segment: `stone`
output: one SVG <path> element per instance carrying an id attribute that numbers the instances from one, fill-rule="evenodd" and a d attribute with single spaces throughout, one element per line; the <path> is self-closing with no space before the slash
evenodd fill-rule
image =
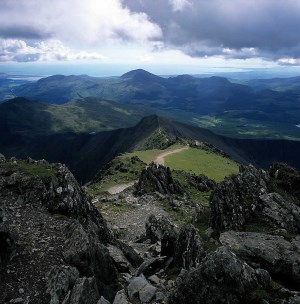
<path id="1" fill-rule="evenodd" d="M 147 168 L 142 171 L 138 182 L 136 186 L 136 194 L 140 195 L 153 193 L 158 192 L 162 194 L 183 194 L 184 190 L 180 184 L 172 178 L 171 169 L 160 165 L 158 166 L 152 162 Z"/>
<path id="2" fill-rule="evenodd" d="M 0 163 L 2 163 L 6 162 L 6 159 L 4 155 L 0 153 Z"/>
<path id="3" fill-rule="evenodd" d="M 145 261 L 145 262 L 141 264 L 139 268 L 137 269 L 136 274 L 138 276 L 142 274 L 148 276 L 152 275 L 158 271 L 163 267 L 165 263 L 166 257 L 157 257 L 155 258 L 150 258 L 146 260 Z"/>
<path id="4" fill-rule="evenodd" d="M 236 253 L 241 258 L 245 260 L 250 266 L 259 267 L 267 270 L 272 275 L 279 276 L 284 279 L 286 284 L 296 288 L 300 283 L 300 237 L 298 236 L 290 241 L 285 240 L 284 237 L 276 235 L 271 235 L 263 233 L 239 232 L 229 231 L 221 234 L 220 239 L 220 243 Z"/>
<path id="5" fill-rule="evenodd" d="M 61 300 L 66 297 L 68 291 L 72 289 L 75 283 L 75 281 L 79 278 L 79 274 L 78 270 L 74 267 L 66 266 L 53 266 L 46 276 L 47 277 L 46 286 L 47 290 L 46 291 L 51 297 L 50 304 L 59 304 Z"/>
<path id="6" fill-rule="evenodd" d="M 112 304 L 110 302 L 106 300 L 102 295 L 100 299 L 97 303 L 98 304 Z"/>
<path id="7" fill-rule="evenodd" d="M 187 304 L 197 303 L 206 304 L 217 304 L 221 303 L 232 304 L 244 304 L 252 295 L 256 295 L 257 288 L 264 290 L 268 289 L 270 285 L 260 285 L 266 280 L 260 278 L 261 274 L 256 272 L 256 270 L 237 257 L 234 253 L 223 247 L 222 247 L 208 254 L 203 260 L 200 266 L 196 269 L 188 273 L 181 284 L 171 292 L 169 299 L 170 304 L 186 303 Z M 252 303 L 259 303 L 260 299 L 256 299 L 257 301 Z"/>
<path id="8" fill-rule="evenodd" d="M 205 252 L 202 240 L 198 232 L 193 225 L 187 224 L 180 229 L 179 235 L 178 239 L 176 243 L 176 249 L 175 253 L 174 262 L 177 267 L 184 268 L 188 270 L 193 267 L 197 267 L 201 261 L 204 256 Z"/>
<path id="9" fill-rule="evenodd" d="M 126 293 L 124 289 L 123 289 L 119 291 L 118 291 L 113 302 L 113 304 L 130 304 L 130 302 L 128 300 Z"/>
<path id="10" fill-rule="evenodd" d="M 157 217 L 153 215 L 150 215 L 145 224 L 146 230 L 146 238 L 150 239 L 152 243 L 156 243 L 157 241 L 161 241 L 161 255 L 169 257 L 174 256 L 175 250 L 176 242 L 178 235 L 177 231 L 174 225 L 170 221 L 169 219 L 164 216 Z"/>
<path id="11" fill-rule="evenodd" d="M 133 300 L 137 298 L 143 303 L 147 303 L 151 301 L 154 297 L 157 290 L 157 289 L 148 282 L 142 274 L 141 276 L 133 278 L 127 288 L 130 301 L 131 300 Z"/>
<path id="12" fill-rule="evenodd" d="M 9 303 L 17 304 L 24 303 L 24 299 L 22 298 L 16 298 L 11 300 L 10 299 Z"/>
<path id="13" fill-rule="evenodd" d="M 70 298 L 70 304 L 97 304 L 99 297 L 99 293 L 97 287 L 96 282 L 94 278 L 90 278 L 84 277 L 83 278 L 79 278 L 77 279 L 73 288 L 72 291 Z"/>
<path id="14" fill-rule="evenodd" d="M 211 199 L 210 203 L 211 211 L 210 226 L 218 231 L 239 230 L 254 216 L 258 205 L 259 205 L 259 197 L 267 192 L 267 182 L 269 181 L 269 177 L 267 173 L 250 165 L 251 166 L 241 166 L 239 175 L 228 177 L 217 185 L 211 195 Z"/>
<path id="15" fill-rule="evenodd" d="M 129 262 L 126 258 L 122 251 L 118 248 L 112 245 L 108 245 L 107 247 L 109 251 L 109 253 L 113 260 L 119 272 L 123 273 L 131 271 L 130 270 L 131 266 Z"/>
<path id="16" fill-rule="evenodd" d="M 152 275 L 147 278 L 150 282 L 155 284 L 158 285 L 160 284 L 160 280 L 157 275 Z"/>

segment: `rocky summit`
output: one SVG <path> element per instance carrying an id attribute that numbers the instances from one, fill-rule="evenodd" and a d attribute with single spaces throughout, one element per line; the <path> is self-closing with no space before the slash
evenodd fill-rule
<path id="1" fill-rule="evenodd" d="M 123 188 L 118 192 L 87 195 L 89 184 L 83 189 L 65 165 L 31 160 L 6 159 L 2 156 L 0 167 L 0 303 L 73 304 L 140 304 L 144 303 L 239 304 L 300 304 L 300 213 L 298 187 L 299 171 L 282 164 L 273 165 L 268 172 L 249 166 L 241 166 L 239 174 L 229 176 L 217 184 L 203 175 L 197 176 L 152 164 L 142 170 L 136 183 Z M 203 193 L 209 193 L 210 197 L 205 203 Z M 106 177 L 103 170 L 100 180 Z"/>

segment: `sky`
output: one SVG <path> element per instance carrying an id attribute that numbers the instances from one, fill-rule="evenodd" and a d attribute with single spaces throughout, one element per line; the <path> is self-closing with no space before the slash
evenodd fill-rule
<path id="1" fill-rule="evenodd" d="M 300 67 L 300 0 L 117 0 L 0 0 L 0 71 L 37 70 L 46 71 L 63 68 L 67 71 L 77 71 L 74 67 L 84 66 L 84 72 L 97 69 L 103 73 L 114 74 L 133 68 L 146 68 L 160 74 L 195 73 L 228 70 L 237 71 L 256 68 Z"/>

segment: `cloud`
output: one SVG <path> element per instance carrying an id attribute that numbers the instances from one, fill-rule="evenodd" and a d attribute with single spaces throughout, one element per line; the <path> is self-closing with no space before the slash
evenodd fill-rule
<path id="1" fill-rule="evenodd" d="M 62 41 L 55 40 L 51 40 L 38 42 L 28 45 L 25 41 L 21 40 L 13 39 L 0 39 L 0 62 L 12 61 L 19 62 L 49 61 L 57 60 L 58 61 L 85 60 L 101 60 L 106 58 L 99 53 L 89 52 L 79 51 L 81 52 L 74 52 L 69 48 L 63 45 Z"/>
<path id="2" fill-rule="evenodd" d="M 70 0 L 66 1 L 56 0 L 1 0 L 0 21 L 0 37 L 5 38 L 26 39 L 30 38 L 35 39 L 48 39 L 50 38 L 60 40 L 73 46 L 77 46 L 83 43 L 87 46 L 96 46 L 101 43 L 105 43 L 113 41 L 129 41 L 142 42 L 155 40 L 161 37 L 161 30 L 156 24 L 152 23 L 144 12 L 133 13 L 129 9 L 122 5 L 121 0 Z"/>
<path id="3" fill-rule="evenodd" d="M 133 12 L 145 12 L 153 22 L 159 25 L 163 33 L 162 41 L 166 48 L 175 48 L 183 50 L 188 55 L 197 57 L 214 56 L 221 56 L 225 58 L 261 58 L 274 61 L 289 62 L 283 58 L 300 58 L 300 38 L 299 34 L 300 22 L 300 2 L 296 0 L 258 0 L 234 0 L 230 1 L 218 0 L 178 0 L 160 1 L 158 6 L 157 2 L 145 0 L 134 1 L 130 0 L 123 1 Z"/>

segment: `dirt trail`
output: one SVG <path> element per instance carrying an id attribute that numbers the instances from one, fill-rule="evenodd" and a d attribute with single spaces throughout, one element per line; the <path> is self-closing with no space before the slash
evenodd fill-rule
<path id="1" fill-rule="evenodd" d="M 133 182 L 132 182 L 124 184 L 119 184 L 112 187 L 108 189 L 108 192 L 111 194 L 117 194 L 134 185 L 135 181 Z"/>
<path id="2" fill-rule="evenodd" d="M 154 161 L 157 165 L 163 165 L 165 164 L 165 160 L 164 158 L 168 156 L 173 154 L 180 153 L 180 152 L 189 148 L 187 145 L 186 147 L 180 148 L 179 148 L 165 152 L 162 153 L 157 156 Z"/>

